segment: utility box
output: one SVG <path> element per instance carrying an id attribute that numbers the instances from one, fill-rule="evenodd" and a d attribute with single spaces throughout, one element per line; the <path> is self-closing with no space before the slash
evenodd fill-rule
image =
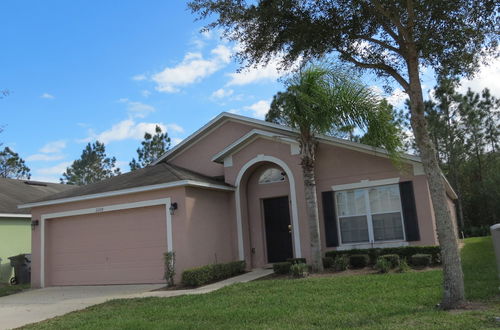
<path id="1" fill-rule="evenodd" d="M 500 279 L 500 224 L 496 224 L 490 227 L 490 228 L 492 236 L 493 244 L 496 256 L 497 267 L 498 271 L 498 276 Z"/>

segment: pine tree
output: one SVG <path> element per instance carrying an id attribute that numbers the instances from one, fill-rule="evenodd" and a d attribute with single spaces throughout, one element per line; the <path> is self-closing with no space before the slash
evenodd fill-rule
<path id="1" fill-rule="evenodd" d="M 80 185 L 92 184 L 111 177 L 117 175 L 121 174 L 120 169 L 115 167 L 116 159 L 115 157 L 110 158 L 106 156 L 104 144 L 98 141 L 94 143 L 88 143 L 81 155 L 80 159 L 74 161 L 71 166 L 67 168 L 60 179 L 61 183 Z"/>
<path id="2" fill-rule="evenodd" d="M 169 149 L 171 144 L 171 140 L 167 132 L 163 133 L 161 127 L 157 125 L 155 128 L 155 132 L 154 136 L 149 133 L 144 133 L 144 139 L 141 143 L 141 147 L 137 149 L 138 159 L 133 158 L 129 165 L 132 171 L 148 166 L 152 163 L 162 155 Z"/>
<path id="3" fill-rule="evenodd" d="M 25 165 L 25 161 L 16 153 L 11 149 L 9 147 L 5 147 L 3 151 L 0 151 L 0 177 L 4 178 L 21 179 L 30 179 L 31 175 L 30 173 L 30 169 Z"/>

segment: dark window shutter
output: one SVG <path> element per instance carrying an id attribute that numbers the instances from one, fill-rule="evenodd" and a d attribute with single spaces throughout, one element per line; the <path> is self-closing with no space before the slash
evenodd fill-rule
<path id="1" fill-rule="evenodd" d="M 324 218 L 325 229 L 326 247 L 335 247 L 339 245 L 337 225 L 337 221 L 335 213 L 334 192 L 332 191 L 326 191 L 322 193 L 322 202 Z"/>
<path id="2" fill-rule="evenodd" d="M 420 236 L 418 222 L 413 185 L 412 181 L 408 181 L 404 182 L 400 182 L 399 185 L 401 198 L 402 210 L 404 221 L 406 237 L 406 241 L 416 241 L 420 240 Z"/>

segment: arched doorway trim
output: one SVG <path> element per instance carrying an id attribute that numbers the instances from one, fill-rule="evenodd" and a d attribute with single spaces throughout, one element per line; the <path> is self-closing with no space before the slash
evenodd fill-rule
<path id="1" fill-rule="evenodd" d="M 289 182 L 291 206 L 294 252 L 296 258 L 302 258 L 300 243 L 300 236 L 298 216 L 297 202 L 295 180 L 292 171 L 285 162 L 278 158 L 261 154 L 252 159 L 242 166 L 236 178 L 236 191 L 235 198 L 236 212 L 237 228 L 238 250 L 240 260 L 245 260 L 245 255 L 243 237 L 242 215 L 241 206 L 241 197 L 240 199 L 241 191 L 241 182 L 246 171 L 253 165 L 260 162 L 268 162 L 273 163 L 281 167 L 285 172 L 288 178 Z"/>

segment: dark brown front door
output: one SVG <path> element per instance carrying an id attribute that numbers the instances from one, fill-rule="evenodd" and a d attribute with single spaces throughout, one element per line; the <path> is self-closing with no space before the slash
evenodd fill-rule
<path id="1" fill-rule="evenodd" d="M 272 263 L 277 262 L 284 261 L 288 258 L 292 258 L 293 256 L 291 232 L 288 197 L 286 195 L 285 197 L 271 198 L 263 200 L 267 249 L 268 262 Z"/>

